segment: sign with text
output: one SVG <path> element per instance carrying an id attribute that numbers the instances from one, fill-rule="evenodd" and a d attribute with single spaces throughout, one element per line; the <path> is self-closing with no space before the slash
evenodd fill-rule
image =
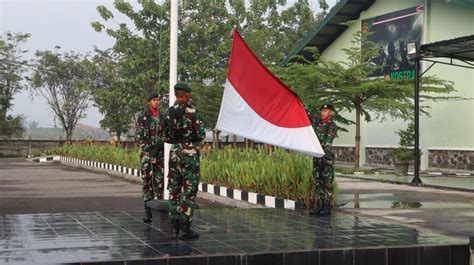
<path id="1" fill-rule="evenodd" d="M 408 60 L 406 44 L 413 42 L 421 42 L 423 23 L 423 5 L 419 5 L 414 7 L 383 15 L 363 20 L 361 25 L 364 32 L 373 32 L 367 39 L 378 44 L 381 48 L 379 54 L 371 59 L 372 64 L 382 67 L 373 72 L 371 77 L 385 76 L 383 77 L 388 80 L 403 79 L 414 79 L 414 62 Z"/>

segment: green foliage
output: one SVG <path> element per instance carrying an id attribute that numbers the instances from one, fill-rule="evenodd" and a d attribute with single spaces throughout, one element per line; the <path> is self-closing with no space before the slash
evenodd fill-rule
<path id="1" fill-rule="evenodd" d="M 233 149 L 228 146 L 223 149 L 214 149 L 202 153 L 201 164 L 201 170 L 202 180 L 206 182 L 263 194 L 303 201 L 308 205 L 312 205 L 314 202 L 311 192 L 314 182 L 312 175 L 312 158 L 298 153 L 289 152 L 279 148 L 275 148 L 269 153 L 262 148 L 256 149 Z M 336 181 L 334 181 L 335 194 L 338 190 Z"/>
<path id="2" fill-rule="evenodd" d="M 193 97 L 193 102 L 198 108 L 203 115 L 204 120 L 206 128 L 215 128 L 220 108 L 222 97 L 222 86 L 216 83 L 207 86 L 196 83 L 193 87 L 193 91 L 195 95 Z"/>
<path id="3" fill-rule="evenodd" d="M 24 132 L 24 128 L 23 125 L 24 121 L 24 117 L 22 116 L 17 116 L 8 115 L 4 116 L 0 116 L 0 139 L 4 139 L 16 137 L 17 138 L 21 138 Z"/>
<path id="4" fill-rule="evenodd" d="M 396 160 L 401 161 L 410 161 L 414 159 L 415 157 L 414 147 L 415 145 L 415 126 L 413 122 L 410 122 L 405 130 L 398 130 L 398 134 L 400 138 L 399 143 L 399 148 L 395 149 L 392 154 Z"/>
<path id="5" fill-rule="evenodd" d="M 88 106 L 90 97 L 90 93 L 88 87 L 88 81 L 89 75 L 87 69 L 88 62 L 82 55 L 71 52 L 66 52 L 62 54 L 57 51 L 36 51 L 36 60 L 31 80 L 32 89 L 42 95 L 47 101 L 61 125 L 64 131 L 67 140 L 71 140 L 73 131 L 77 124 L 80 118 L 84 117 L 84 113 Z"/>
<path id="6" fill-rule="evenodd" d="M 312 186 L 311 163 L 311 158 L 304 155 L 293 153 L 289 153 L 282 149 L 277 148 L 269 154 L 263 148 L 242 150 L 225 147 L 224 149 L 218 150 L 211 150 L 202 154 L 201 173 L 202 171 L 203 181 L 216 184 L 223 183 L 228 183 L 231 188 L 236 188 L 276 196 L 280 196 L 285 198 L 302 199 L 310 196 L 310 190 L 308 187 Z"/>
<path id="7" fill-rule="evenodd" d="M 294 43 L 302 37 L 317 24 L 307 0 L 298 0 L 287 8 L 285 0 L 251 1 L 247 3 L 243 0 L 215 0 L 211 1 L 181 0 L 179 12 L 179 34 L 178 73 L 180 80 L 191 83 L 195 89 L 194 102 L 205 117 L 207 126 L 213 128 L 217 120 L 227 69 L 233 26 L 237 27 L 255 53 L 267 64 L 283 59 Z M 113 25 L 113 12 L 100 5 L 97 9 L 102 18 L 102 22 L 97 21 L 92 23 L 92 27 L 99 32 L 104 31 L 116 40 L 112 51 L 117 54 L 118 66 L 124 87 L 119 91 L 128 94 L 130 111 L 134 114 L 141 108 L 145 96 L 154 89 L 167 91 L 169 76 L 169 20 L 170 1 L 165 1 L 161 4 L 148 0 L 139 1 L 141 7 L 135 11 L 128 2 L 118 0 L 114 2 L 116 11 L 128 17 L 136 30 L 131 30 L 127 24 Z"/>
<path id="8" fill-rule="evenodd" d="M 30 36 L 30 34 L 15 33 L 7 32 L 0 36 L 0 113 L 5 120 L 6 113 L 12 106 L 12 101 L 15 94 L 25 88 L 24 78 L 23 74 L 26 72 L 26 68 L 28 65 L 28 61 L 23 58 L 23 54 L 28 51 L 22 49 L 22 45 L 27 41 Z"/>
<path id="9" fill-rule="evenodd" d="M 399 145 L 402 148 L 413 148 L 415 144 L 415 126 L 413 122 L 412 122 L 408 124 L 407 129 L 403 130 L 398 130 L 398 134 L 400 138 Z"/>
<path id="10" fill-rule="evenodd" d="M 140 167 L 139 152 L 138 148 L 131 149 L 127 149 L 111 145 L 66 145 L 54 148 L 47 150 L 45 154 L 52 154 L 72 157 L 75 158 L 95 161 L 112 164 L 119 165 L 127 167 L 139 169 Z"/>
<path id="11" fill-rule="evenodd" d="M 12 102 L 15 94 L 26 88 L 23 74 L 27 71 L 28 61 L 23 58 L 23 54 L 28 51 L 22 49 L 22 45 L 27 41 L 31 34 L 13 33 L 7 32 L 0 36 L 0 138 L 4 138 L 21 137 L 24 131 L 23 125 L 24 117 L 20 116 L 13 116 L 6 113 L 12 108 Z"/>
<path id="12" fill-rule="evenodd" d="M 105 29 L 106 33 L 116 40 L 112 49 L 103 51 L 96 49 L 95 54 L 89 67 L 92 80 L 91 92 L 93 97 L 94 104 L 105 117 L 100 121 L 101 128 L 105 128 L 114 133 L 119 137 L 130 130 L 139 113 L 146 106 L 145 98 L 151 91 L 156 90 L 160 91 L 168 88 L 169 34 L 169 3 L 157 4 L 153 1 L 140 1 L 143 9 L 135 11 L 130 4 L 124 1 L 114 1 L 115 9 L 129 18 L 136 30 L 130 30 L 125 23 L 117 26 L 107 27 L 100 22 L 93 22 L 92 27 L 99 32 Z M 103 6 L 98 6 L 97 10 L 104 21 L 113 21 L 113 13 Z"/>
<path id="13" fill-rule="evenodd" d="M 137 99 L 129 92 L 131 92 L 122 78 L 123 72 L 119 65 L 119 59 L 116 53 L 110 50 L 103 51 L 96 49 L 95 54 L 90 62 L 88 60 L 89 83 L 89 87 L 94 104 L 99 110 L 104 117 L 100 122 L 101 127 L 108 130 L 116 135 L 120 142 L 121 136 L 126 133 L 131 129 L 134 119 L 134 115 L 138 110 L 137 108 L 133 109 L 133 106 L 141 106 L 140 102 L 132 102 Z"/>

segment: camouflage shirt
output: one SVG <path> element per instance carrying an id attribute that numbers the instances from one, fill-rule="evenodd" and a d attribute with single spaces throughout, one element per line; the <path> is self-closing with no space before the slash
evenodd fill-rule
<path id="1" fill-rule="evenodd" d="M 326 122 L 323 122 L 321 118 L 317 118 L 312 125 L 318 138 L 325 153 L 324 158 L 329 160 L 333 160 L 334 159 L 334 155 L 332 151 L 332 144 L 333 140 L 337 137 L 337 128 L 333 120 L 332 119 Z"/>
<path id="2" fill-rule="evenodd" d="M 140 147 L 142 152 L 150 152 L 154 148 L 159 150 L 164 148 L 163 142 L 163 126 L 162 122 L 163 118 L 161 115 L 162 111 L 161 110 L 156 118 L 148 108 L 140 116 L 137 122 L 136 127 L 136 133 L 135 138 Z"/>
<path id="3" fill-rule="evenodd" d="M 195 107 L 188 103 L 183 103 L 179 101 L 176 101 L 173 106 L 169 107 L 164 115 L 164 133 L 166 142 L 171 143 L 175 147 L 179 146 L 184 149 L 193 149 L 197 148 L 197 143 L 201 141 L 205 138 L 205 131 L 203 118 L 199 111 L 197 111 Z"/>
<path id="4" fill-rule="evenodd" d="M 320 143 L 325 153 L 324 158 L 327 159 L 332 160 L 334 159 L 334 155 L 332 151 L 332 144 L 333 140 L 337 137 L 337 127 L 332 118 L 327 122 L 323 122 L 320 116 L 310 111 L 306 108 L 307 113 L 310 120 Z"/>

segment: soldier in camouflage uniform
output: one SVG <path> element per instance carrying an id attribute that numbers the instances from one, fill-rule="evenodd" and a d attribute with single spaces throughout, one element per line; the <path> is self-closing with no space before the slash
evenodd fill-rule
<path id="1" fill-rule="evenodd" d="M 146 206 L 147 201 L 153 200 L 155 196 L 159 199 L 163 199 L 164 183 L 163 173 L 164 171 L 164 144 L 162 136 L 162 126 L 160 112 L 160 99 L 157 92 L 152 92 L 147 99 L 149 107 L 142 113 L 138 120 L 136 128 L 136 140 L 140 146 L 141 174 L 144 205 L 145 205 L 145 215 L 143 219 L 144 222 L 148 223 L 152 221 L 152 216 L 151 209 Z"/>
<path id="2" fill-rule="evenodd" d="M 334 138 L 337 137 L 337 127 L 332 119 L 333 107 L 331 104 L 325 104 L 320 109 L 320 115 L 309 115 L 314 129 L 317 136 L 325 153 L 325 154 L 322 158 L 313 157 L 313 175 L 315 183 L 314 193 L 316 197 L 316 208 L 310 211 L 310 214 L 317 215 L 329 215 L 332 207 L 333 182 L 334 176 L 334 155 L 332 151 L 332 143 Z"/>
<path id="3" fill-rule="evenodd" d="M 178 83 L 173 87 L 175 88 L 176 102 L 166 112 L 164 121 L 166 142 L 172 144 L 170 152 L 168 182 L 168 188 L 170 195 L 168 206 L 170 219 L 172 223 L 176 239 L 179 235 L 180 229 L 182 232 L 182 239 L 189 239 L 198 238 L 199 236 L 195 231 L 191 230 L 191 224 L 195 206 L 195 197 L 198 190 L 198 186 L 200 178 L 200 157 L 199 144 L 205 137 L 204 123 L 201 114 L 189 102 L 191 87 L 184 83 Z"/>

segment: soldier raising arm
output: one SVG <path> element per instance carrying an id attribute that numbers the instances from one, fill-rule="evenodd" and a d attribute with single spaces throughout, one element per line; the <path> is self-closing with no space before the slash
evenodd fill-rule
<path id="1" fill-rule="evenodd" d="M 325 104 L 320 109 L 319 115 L 309 115 L 314 130 L 325 153 L 322 158 L 313 157 L 313 175 L 315 182 L 314 193 L 316 197 L 316 208 L 310 211 L 310 214 L 317 215 L 329 215 L 331 212 L 333 198 L 334 160 L 334 155 L 332 151 L 332 143 L 334 138 L 337 137 L 337 128 L 332 118 L 334 107 L 330 104 Z"/>

